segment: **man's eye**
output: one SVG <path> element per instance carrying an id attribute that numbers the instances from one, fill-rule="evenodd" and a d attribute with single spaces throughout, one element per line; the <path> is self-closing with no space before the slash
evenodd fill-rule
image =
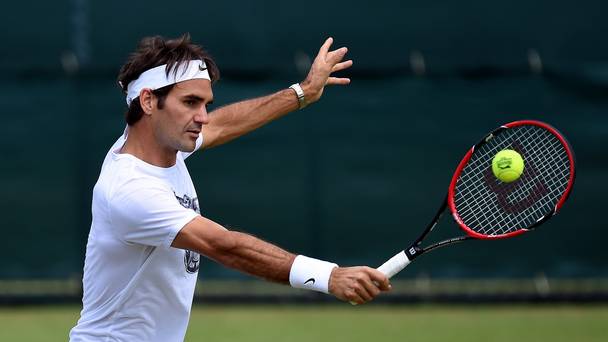
<path id="1" fill-rule="evenodd" d="M 186 105 L 191 106 L 195 104 L 195 101 L 191 100 L 186 100 L 185 103 Z"/>

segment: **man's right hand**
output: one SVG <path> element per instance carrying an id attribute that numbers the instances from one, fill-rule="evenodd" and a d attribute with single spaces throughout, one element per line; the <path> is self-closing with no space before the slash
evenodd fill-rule
<path id="1" fill-rule="evenodd" d="M 348 301 L 354 304 L 362 304 L 371 301 L 383 291 L 389 291 L 391 287 L 389 280 L 383 273 L 373 268 L 361 266 L 355 267 L 340 267 L 334 268 L 331 274 L 329 282 L 329 292 L 339 299 L 344 301 Z"/>

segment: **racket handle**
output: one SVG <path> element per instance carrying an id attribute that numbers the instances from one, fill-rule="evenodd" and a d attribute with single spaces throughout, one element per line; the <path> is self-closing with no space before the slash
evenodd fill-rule
<path id="1" fill-rule="evenodd" d="M 405 268 L 411 261 L 407 256 L 403 250 L 391 258 L 379 267 L 377 269 L 383 273 L 389 278 L 393 277 L 396 274 Z"/>
<path id="2" fill-rule="evenodd" d="M 389 278 L 390 278 L 402 270 L 411 262 L 403 250 L 388 260 L 383 264 L 376 269 L 383 273 Z M 350 304 L 357 305 L 357 303 L 351 301 Z"/>

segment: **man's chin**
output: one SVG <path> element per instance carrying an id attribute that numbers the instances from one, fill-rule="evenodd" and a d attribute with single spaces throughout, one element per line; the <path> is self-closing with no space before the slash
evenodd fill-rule
<path id="1" fill-rule="evenodd" d="M 196 141 L 192 141 L 194 142 L 189 142 L 185 144 L 182 144 L 178 150 L 181 152 L 188 153 L 194 152 L 196 147 Z"/>
<path id="2" fill-rule="evenodd" d="M 195 151 L 195 146 L 196 148 L 195 144 L 190 147 L 181 149 L 180 150 L 180 151 L 186 153 L 190 153 Z"/>

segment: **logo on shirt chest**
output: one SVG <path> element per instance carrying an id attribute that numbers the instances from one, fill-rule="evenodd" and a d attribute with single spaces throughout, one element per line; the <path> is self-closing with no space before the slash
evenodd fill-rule
<path id="1" fill-rule="evenodd" d="M 200 264 L 200 255 L 194 251 L 185 250 L 184 259 L 184 263 L 186 271 L 191 274 L 195 273 L 199 270 Z M 176 198 L 180 204 L 183 208 L 191 209 L 200 214 L 198 198 L 192 198 L 185 194 L 181 197 L 174 193 Z"/>
<path id="2" fill-rule="evenodd" d="M 200 256 L 198 253 L 187 250 L 185 250 L 184 261 L 185 266 L 188 273 L 195 273 L 199 270 L 200 264 Z"/>
<path id="3" fill-rule="evenodd" d="M 188 209 L 191 209 L 200 214 L 199 202 L 197 197 L 193 198 L 190 197 L 186 194 L 183 195 L 183 197 L 178 196 L 174 191 L 174 194 L 180 205 Z"/>

